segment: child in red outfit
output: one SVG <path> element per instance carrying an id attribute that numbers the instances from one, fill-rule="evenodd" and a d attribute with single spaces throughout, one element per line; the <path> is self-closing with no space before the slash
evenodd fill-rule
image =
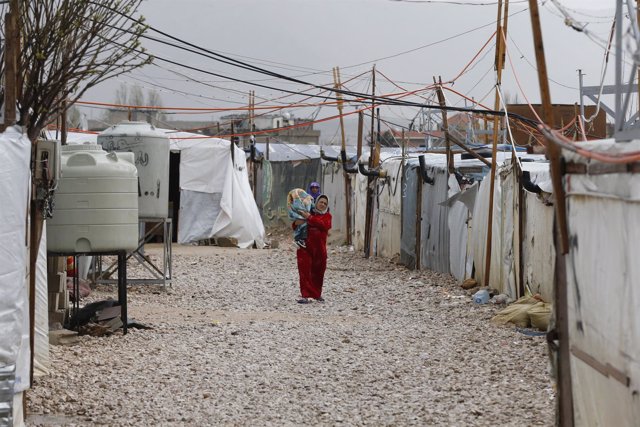
<path id="1" fill-rule="evenodd" d="M 301 298 L 297 301 L 300 303 L 307 303 L 315 301 L 324 301 L 322 297 L 322 290 L 327 258 L 327 253 L 326 244 L 328 233 L 332 225 L 332 217 L 328 209 L 328 197 L 325 195 L 321 195 L 317 198 L 315 207 L 311 213 L 305 212 L 303 215 L 306 219 L 308 227 L 308 234 L 306 248 L 299 248 L 297 251 L 297 261 L 300 280 L 300 290 Z M 297 226 L 294 221 L 293 227 Z"/>

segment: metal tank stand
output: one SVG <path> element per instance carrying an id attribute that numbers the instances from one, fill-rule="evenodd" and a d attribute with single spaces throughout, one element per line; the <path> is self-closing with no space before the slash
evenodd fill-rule
<path id="1" fill-rule="evenodd" d="M 171 218 L 145 218 L 141 217 L 139 220 L 141 225 L 145 227 L 145 233 L 139 240 L 137 248 L 132 251 L 127 253 L 126 260 L 132 258 L 149 273 L 151 277 L 141 278 L 128 278 L 128 284 L 160 284 L 164 286 L 171 285 L 172 277 L 172 222 Z M 162 230 L 163 244 L 162 264 L 159 266 L 154 263 L 149 256 L 144 253 L 144 246 L 151 241 L 155 234 L 160 229 Z M 116 281 L 112 279 L 108 279 L 115 270 L 116 265 L 113 263 L 103 271 L 101 269 L 102 261 L 100 257 L 94 265 L 94 271 L 99 272 L 98 276 L 94 281 L 97 283 L 115 283 Z M 154 225 L 146 232 L 146 223 Z"/>

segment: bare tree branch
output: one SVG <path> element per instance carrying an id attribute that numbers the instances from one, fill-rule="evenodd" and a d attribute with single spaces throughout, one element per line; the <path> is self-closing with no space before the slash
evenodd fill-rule
<path id="1" fill-rule="evenodd" d="M 65 109 L 64 99 L 71 101 L 66 105 L 71 105 L 90 88 L 108 79 L 150 63 L 152 59 L 141 46 L 140 38 L 147 28 L 143 17 L 129 18 L 137 13 L 141 0 L 20 0 L 21 53 L 18 66 L 23 82 L 18 94 L 20 125 L 25 126 L 29 137 L 34 141 L 43 128 Z M 0 64 L 0 75 L 4 75 L 4 70 Z M 6 5 L 0 11 L 6 12 Z M 1 24 L 0 31 L 5 31 Z"/>

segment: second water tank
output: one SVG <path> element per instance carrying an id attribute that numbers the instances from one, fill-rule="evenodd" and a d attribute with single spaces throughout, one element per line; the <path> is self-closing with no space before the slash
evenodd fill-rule
<path id="1" fill-rule="evenodd" d="M 169 138 L 147 122 L 124 121 L 107 129 L 97 136 L 97 142 L 107 151 L 121 151 L 134 153 L 136 166 L 138 170 L 139 184 L 138 188 L 139 202 L 139 216 L 149 218 L 168 218 L 169 153 Z"/>

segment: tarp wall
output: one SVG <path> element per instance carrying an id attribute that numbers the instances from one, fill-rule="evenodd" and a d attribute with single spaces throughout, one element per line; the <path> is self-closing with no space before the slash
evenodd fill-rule
<path id="1" fill-rule="evenodd" d="M 531 293 L 539 293 L 545 301 L 552 301 L 555 263 L 555 249 L 553 241 L 553 222 L 554 214 L 552 205 L 545 205 L 535 193 L 530 193 L 525 191 L 523 213 L 525 217 L 523 234 L 522 238 L 523 274 L 524 285 L 530 289 Z"/>
<path id="2" fill-rule="evenodd" d="M 287 209 L 287 193 L 294 188 L 301 188 L 306 190 L 308 185 L 314 181 L 320 181 L 321 171 L 321 165 L 320 158 L 311 159 L 307 158 L 296 160 L 274 161 L 262 160 L 262 173 L 258 172 L 262 177 L 257 188 L 262 188 L 261 197 L 258 202 L 262 209 L 262 218 L 266 226 L 290 226 Z"/>
<path id="3" fill-rule="evenodd" d="M 365 235 L 366 209 L 368 177 L 357 173 L 355 180 L 354 197 L 355 202 L 353 208 L 354 224 L 353 233 L 353 244 L 356 251 L 364 251 Z"/>
<path id="4" fill-rule="evenodd" d="M 375 195 L 378 208 L 376 218 L 372 228 L 372 237 L 375 242 L 375 255 L 390 259 L 395 258 L 399 259 L 400 255 L 402 218 L 401 219 L 402 199 L 401 179 L 402 165 L 402 158 L 393 157 L 384 161 L 381 166 L 387 173 L 387 178 L 377 180 L 377 190 Z"/>
<path id="5" fill-rule="evenodd" d="M 49 346 L 48 294 L 48 287 L 46 237 L 46 223 L 45 221 L 41 239 L 36 266 L 36 287 L 35 310 L 35 329 L 34 352 L 34 376 L 48 375 L 50 367 Z"/>
<path id="6" fill-rule="evenodd" d="M 346 242 L 346 206 L 345 179 L 341 163 L 322 161 L 322 177 L 320 182 L 322 192 L 328 196 L 330 200 L 329 207 L 332 214 L 332 229 L 329 235 L 330 240 L 335 242 L 342 243 Z M 348 174 L 351 190 L 350 198 L 352 213 L 354 201 L 353 194 L 353 189 L 355 185 L 355 174 Z M 351 226 L 353 229 L 353 215 L 351 219 L 352 223 Z"/>
<path id="7" fill-rule="evenodd" d="M 570 249 L 567 259 L 570 343 L 572 349 L 571 368 L 575 416 L 578 425 L 636 425 L 640 416 L 640 298 L 638 250 L 640 239 L 640 175 L 610 174 L 601 176 L 575 175 L 569 176 L 567 182 L 567 208 L 570 233 Z M 603 366 L 609 366 L 630 380 L 629 387 L 616 379 L 614 375 L 603 375 L 581 356 L 585 353 Z"/>
<path id="8" fill-rule="evenodd" d="M 24 326 L 28 324 L 28 300 L 26 283 L 27 259 L 26 234 L 26 217 L 29 195 L 31 142 L 22 134 L 20 127 L 10 127 L 0 137 L 0 196 L 2 200 L 2 209 L 0 209 L 0 258 L 0 365 L 10 365 L 17 364 L 15 387 L 16 392 L 23 390 L 29 386 L 29 377 L 28 328 L 27 331 L 27 353 L 20 353 L 21 348 L 24 349 Z M 26 378 L 22 367 L 27 366 Z"/>
<path id="9" fill-rule="evenodd" d="M 178 139 L 180 135 L 172 135 L 170 147 L 172 151 L 180 151 L 180 178 L 181 198 L 178 243 L 187 243 L 213 237 L 231 237 L 237 239 L 239 247 L 246 248 L 256 244 L 260 249 L 264 245 L 264 227 L 249 184 L 245 152 L 235 146 L 232 160 L 230 141 L 216 138 L 204 139 Z"/>
<path id="10" fill-rule="evenodd" d="M 509 163 L 501 166 L 498 171 L 494 197 L 494 204 L 492 236 L 492 248 L 490 286 L 514 298 L 518 298 L 517 285 L 518 264 L 515 253 L 518 239 L 517 233 L 518 215 L 518 185 L 515 167 Z"/>
<path id="11" fill-rule="evenodd" d="M 469 215 L 469 210 L 463 202 L 457 201 L 450 205 L 448 212 L 448 225 L 450 236 L 450 250 L 449 254 L 450 264 L 450 272 L 458 281 L 462 281 L 471 275 L 472 260 L 468 264 L 467 259 L 469 230 L 467 226 Z M 460 186 L 454 175 L 449 175 L 449 184 L 448 198 L 449 198 L 461 192 Z"/>

